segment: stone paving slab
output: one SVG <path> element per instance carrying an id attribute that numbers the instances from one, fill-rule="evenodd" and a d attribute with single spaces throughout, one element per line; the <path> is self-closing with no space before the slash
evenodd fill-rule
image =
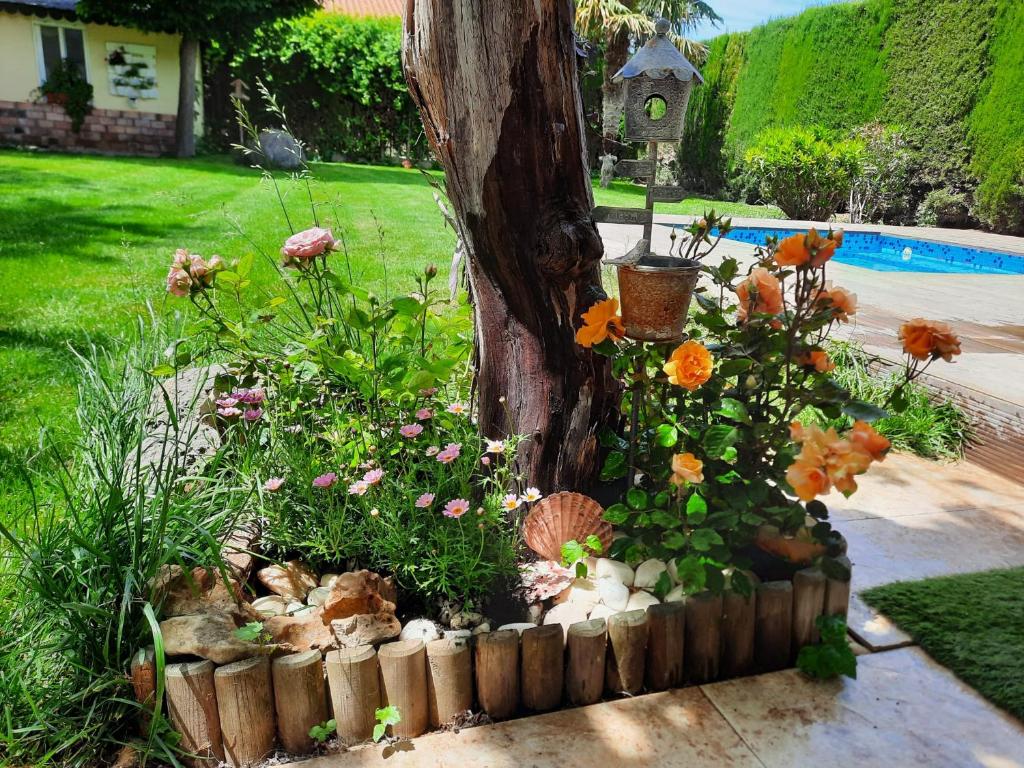
<path id="1" fill-rule="evenodd" d="M 704 691 L 766 768 L 881 768 L 889 766 L 903 768 L 1019 768 L 1024 765 L 1024 729 L 1019 722 L 1001 712 L 916 647 L 859 657 L 857 680 L 811 681 L 795 670 L 703 686 Z"/>
<path id="2" fill-rule="evenodd" d="M 903 631 L 889 619 L 866 604 L 857 593 L 853 593 L 850 598 L 849 611 L 847 618 L 847 626 L 850 636 L 860 643 L 866 651 L 873 652 L 889 650 L 914 645 L 912 637 Z"/>

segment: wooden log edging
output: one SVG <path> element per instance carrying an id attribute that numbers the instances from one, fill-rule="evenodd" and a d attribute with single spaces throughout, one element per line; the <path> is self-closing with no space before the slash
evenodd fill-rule
<path id="1" fill-rule="evenodd" d="M 292 754 L 307 754 L 316 746 L 308 731 L 333 716 L 341 744 L 351 746 L 371 739 L 379 706 L 397 705 L 402 721 L 392 728 L 394 737 L 411 738 L 445 725 L 477 707 L 494 719 L 600 702 L 602 695 L 632 695 L 788 667 L 804 644 L 817 642 L 817 617 L 847 613 L 851 584 L 810 568 L 796 573 L 793 581 L 757 582 L 752 595 L 700 593 L 675 602 L 572 624 L 565 633 L 559 624 L 485 633 L 470 638 L 431 641 L 410 640 L 327 652 L 307 651 L 274 659 L 262 656 L 218 667 L 208 661 L 168 664 L 165 671 L 166 709 L 194 768 L 209 768 L 222 761 L 235 768 L 247 768 L 264 760 L 278 746 Z M 139 652 L 133 665 L 140 702 L 150 704 L 149 653 Z"/>

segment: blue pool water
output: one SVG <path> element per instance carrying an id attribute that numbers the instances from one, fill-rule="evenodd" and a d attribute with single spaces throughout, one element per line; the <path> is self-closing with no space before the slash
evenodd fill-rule
<path id="1" fill-rule="evenodd" d="M 834 261 L 854 266 L 885 272 L 913 272 L 1012 275 L 1024 275 L 1024 257 L 993 251 L 965 247 L 938 242 L 912 239 L 867 232 L 845 232 L 844 245 L 835 252 Z M 802 230 L 747 227 L 732 229 L 726 239 L 763 246 L 768 236 L 783 238 L 802 232 Z"/>

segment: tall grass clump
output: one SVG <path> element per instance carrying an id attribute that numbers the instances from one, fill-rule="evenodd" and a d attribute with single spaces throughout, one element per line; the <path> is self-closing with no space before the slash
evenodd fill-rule
<path id="1" fill-rule="evenodd" d="M 146 373 L 161 359 L 162 335 L 155 327 L 140 328 L 139 340 L 121 350 L 102 352 L 94 348 L 78 359 L 80 378 L 77 418 L 82 433 L 72 453 L 56 455 L 51 476 L 26 475 L 33 488 L 47 490 L 14 519 L 0 525 L 0 595 L 3 607 L 0 611 L 0 764 L 85 766 L 110 761 L 118 748 L 131 743 L 143 755 L 174 763 L 174 735 L 158 711 L 146 736 L 140 737 L 137 723 L 138 709 L 126 674 L 135 651 L 154 644 L 161 673 L 163 657 L 150 582 L 168 564 L 219 564 L 218 541 L 246 497 L 229 486 L 186 475 L 176 448 L 186 437 L 172 420 L 155 454 L 142 452 L 153 379 Z M 216 456 L 206 470 L 216 470 Z"/>

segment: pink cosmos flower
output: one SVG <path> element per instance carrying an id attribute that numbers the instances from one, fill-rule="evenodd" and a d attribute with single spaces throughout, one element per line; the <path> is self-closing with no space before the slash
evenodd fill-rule
<path id="1" fill-rule="evenodd" d="M 316 477 L 312 482 L 313 487 L 322 488 L 329 488 L 335 484 L 337 480 L 337 474 L 333 472 L 330 472 L 323 475 Z"/>
<path id="2" fill-rule="evenodd" d="M 249 422 L 253 422 L 257 421 L 261 418 L 263 414 L 263 410 L 259 408 L 253 409 L 248 409 L 244 411 L 243 417 L 245 421 Z"/>
<path id="3" fill-rule="evenodd" d="M 419 390 L 419 395 L 423 397 L 431 397 L 437 393 L 438 389 L 435 387 L 430 387 L 428 388 L 424 388 Z"/>
<path id="4" fill-rule="evenodd" d="M 480 460 L 482 465 L 487 466 L 491 465 L 491 458 L 486 455 L 480 458 Z"/>
<path id="5" fill-rule="evenodd" d="M 281 488 L 285 482 L 285 479 L 280 477 L 272 477 L 267 480 L 264 485 L 264 489 L 269 492 L 275 492 Z"/>
<path id="6" fill-rule="evenodd" d="M 437 446 L 431 446 L 426 449 L 425 454 L 427 457 L 431 457 L 436 456 L 440 452 L 440 448 Z"/>
<path id="7" fill-rule="evenodd" d="M 175 296 L 181 297 L 185 297 L 189 296 L 192 284 L 192 280 L 187 272 L 183 269 L 179 267 L 171 267 L 166 279 L 167 291 Z"/>
<path id="8" fill-rule="evenodd" d="M 362 479 L 363 482 L 369 485 L 376 485 L 381 481 L 385 474 L 382 469 L 372 469 L 365 473 Z"/>
<path id="9" fill-rule="evenodd" d="M 402 436 L 406 438 L 415 438 L 423 431 L 423 427 L 418 424 L 409 424 L 401 427 L 399 431 Z"/>
<path id="10" fill-rule="evenodd" d="M 447 412 L 452 414 L 459 415 L 464 415 L 468 410 L 466 405 L 458 402 L 451 404 L 446 408 Z"/>
<path id="11" fill-rule="evenodd" d="M 488 439 L 486 442 L 486 452 L 497 455 L 503 454 L 506 449 L 506 445 L 504 441 L 498 440 L 492 440 Z"/>
<path id="12" fill-rule="evenodd" d="M 427 408 L 422 408 L 417 411 L 415 415 L 418 420 L 423 421 L 431 419 L 433 417 L 433 413 L 431 409 Z"/>
<path id="13" fill-rule="evenodd" d="M 314 227 L 290 236 L 285 242 L 281 250 L 286 265 L 309 260 L 335 248 L 335 240 L 330 229 Z"/>
<path id="14" fill-rule="evenodd" d="M 455 499 L 448 502 L 445 506 L 443 512 L 444 515 L 451 518 L 459 518 L 467 512 L 470 506 L 468 501 L 464 499 Z"/>
<path id="15" fill-rule="evenodd" d="M 348 489 L 348 493 L 351 495 L 357 495 L 361 496 L 366 494 L 370 487 L 370 484 L 364 480 L 360 480 L 351 484 Z"/>
<path id="16" fill-rule="evenodd" d="M 246 389 L 238 390 L 232 393 L 232 397 L 236 398 L 240 402 L 252 405 L 258 405 L 262 403 L 265 398 L 264 390 L 260 388 L 254 388 L 252 389 Z"/>
<path id="17" fill-rule="evenodd" d="M 431 493 L 425 493 L 418 497 L 415 503 L 415 507 L 420 508 L 428 508 L 433 502 L 435 498 L 435 495 Z"/>
<path id="18" fill-rule="evenodd" d="M 224 418 L 235 418 L 242 415 L 243 411 L 236 407 L 227 407 L 223 408 L 218 408 L 217 414 Z"/>
<path id="19" fill-rule="evenodd" d="M 459 457 L 461 448 L 461 444 L 449 443 L 444 450 L 437 454 L 437 461 L 447 465 Z"/>

